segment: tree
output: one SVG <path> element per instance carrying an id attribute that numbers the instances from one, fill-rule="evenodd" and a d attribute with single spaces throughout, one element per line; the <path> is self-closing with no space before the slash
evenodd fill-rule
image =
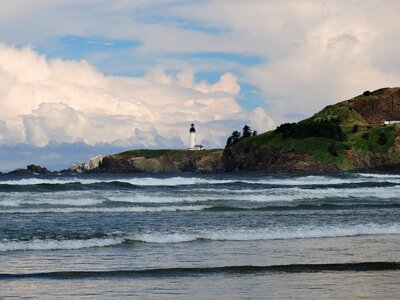
<path id="1" fill-rule="evenodd" d="M 243 130 L 242 137 L 245 138 L 250 137 L 252 135 L 252 131 L 250 127 L 247 125 L 245 125 L 242 130 Z"/>
<path id="2" fill-rule="evenodd" d="M 253 131 L 250 129 L 252 128 L 247 125 L 245 125 L 242 130 L 242 134 L 238 131 L 233 131 L 231 135 L 227 140 L 226 145 L 226 147 L 228 147 L 236 143 L 245 138 L 246 138 L 257 135 L 257 131 Z"/>
<path id="3" fill-rule="evenodd" d="M 226 145 L 227 147 L 232 145 L 233 143 L 231 135 L 227 140 Z"/>
<path id="4" fill-rule="evenodd" d="M 227 140 L 226 146 L 228 147 L 238 142 L 241 138 L 241 133 L 237 131 L 233 131 L 231 135 Z"/>
<path id="5" fill-rule="evenodd" d="M 363 96 L 366 96 L 367 97 L 371 95 L 371 92 L 368 90 L 363 92 Z"/>
<path id="6" fill-rule="evenodd" d="M 232 138 L 232 142 L 233 144 L 238 142 L 241 138 L 241 133 L 237 131 L 233 131 L 231 137 Z"/>

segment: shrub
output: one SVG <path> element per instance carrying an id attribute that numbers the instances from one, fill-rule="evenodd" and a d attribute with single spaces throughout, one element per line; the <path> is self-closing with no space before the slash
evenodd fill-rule
<path id="1" fill-rule="evenodd" d="M 382 133 L 379 135 L 378 142 L 380 145 L 386 145 L 388 142 L 388 137 L 383 133 Z"/>
<path id="2" fill-rule="evenodd" d="M 356 133 L 358 130 L 359 126 L 360 125 L 356 124 L 352 127 L 352 133 Z"/>
<path id="3" fill-rule="evenodd" d="M 331 143 L 328 148 L 328 151 L 332 156 L 337 157 L 338 155 L 338 148 L 336 144 L 337 143 Z"/>
<path id="4" fill-rule="evenodd" d="M 371 95 L 371 92 L 368 90 L 363 92 L 363 96 L 367 96 L 366 97 Z"/>
<path id="5" fill-rule="evenodd" d="M 316 137 L 320 137 L 342 141 L 345 137 L 344 133 L 342 130 L 337 121 L 323 120 L 318 122 L 308 121 L 297 123 L 286 123 L 278 126 L 274 133 L 277 134 L 281 134 L 283 138 L 297 138 Z"/>

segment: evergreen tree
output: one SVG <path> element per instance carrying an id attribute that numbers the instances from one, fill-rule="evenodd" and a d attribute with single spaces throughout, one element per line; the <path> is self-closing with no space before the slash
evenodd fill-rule
<path id="1" fill-rule="evenodd" d="M 232 140 L 232 144 L 237 143 L 241 138 L 241 133 L 237 131 L 233 131 L 231 136 Z"/>
<path id="2" fill-rule="evenodd" d="M 243 138 L 246 138 L 251 136 L 252 135 L 252 131 L 250 127 L 247 125 L 246 124 L 243 128 L 242 135 Z"/>
<path id="3" fill-rule="evenodd" d="M 233 144 L 231 135 L 227 140 L 226 147 L 231 146 Z"/>

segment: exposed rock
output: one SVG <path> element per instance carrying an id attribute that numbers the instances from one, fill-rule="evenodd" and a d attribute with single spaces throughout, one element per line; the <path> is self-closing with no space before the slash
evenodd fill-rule
<path id="1" fill-rule="evenodd" d="M 222 154 L 222 150 L 197 151 L 177 150 L 167 150 L 159 154 L 152 155 L 149 157 L 139 156 L 133 151 L 104 157 L 97 168 L 90 171 L 91 172 L 109 172 L 116 173 L 120 172 L 124 173 L 147 172 L 161 173 L 165 172 L 169 173 L 190 172 L 204 173 L 221 172 L 222 168 L 221 160 Z M 145 149 L 140 151 L 146 153 Z"/>
<path id="2" fill-rule="evenodd" d="M 348 102 L 348 105 L 357 111 L 368 123 L 373 124 L 383 124 L 384 121 L 391 120 L 400 120 L 400 88 L 385 88 L 369 94 L 368 96 L 360 96 L 356 97 Z"/>
<path id="3" fill-rule="evenodd" d="M 89 162 L 89 167 L 87 168 L 91 169 L 94 169 L 98 167 L 104 157 L 103 155 L 98 155 L 96 156 L 91 158 Z"/>
<path id="4" fill-rule="evenodd" d="M 25 168 L 27 169 L 17 169 L 10 172 L 7 174 L 22 174 L 20 175 L 27 174 L 52 174 L 52 172 L 47 169 L 47 168 L 32 164 L 29 165 Z"/>
<path id="5" fill-rule="evenodd" d="M 86 172 L 89 168 L 89 165 L 87 163 L 83 162 L 75 162 L 77 163 L 72 163 L 69 168 L 70 173 L 82 173 Z"/>

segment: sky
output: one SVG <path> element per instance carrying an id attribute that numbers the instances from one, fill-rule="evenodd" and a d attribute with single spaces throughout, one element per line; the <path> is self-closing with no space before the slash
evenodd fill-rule
<path id="1" fill-rule="evenodd" d="M 2 0 L 0 12 L 0 171 L 7 171 L 33 163 L 40 164 L 53 170 L 66 168 L 74 161 L 87 161 L 96 154 L 109 154 L 131 149 L 154 148 L 186 149 L 189 139 L 189 124 L 196 123 L 196 141 L 208 148 L 223 147 L 229 134 L 247 124 L 259 132 L 270 130 L 284 122 L 295 122 L 310 116 L 327 105 L 356 96 L 364 91 L 400 85 L 400 2 L 396 0 L 377 1 L 373 0 L 319 1 L 307 0 L 112 0 Z"/>

